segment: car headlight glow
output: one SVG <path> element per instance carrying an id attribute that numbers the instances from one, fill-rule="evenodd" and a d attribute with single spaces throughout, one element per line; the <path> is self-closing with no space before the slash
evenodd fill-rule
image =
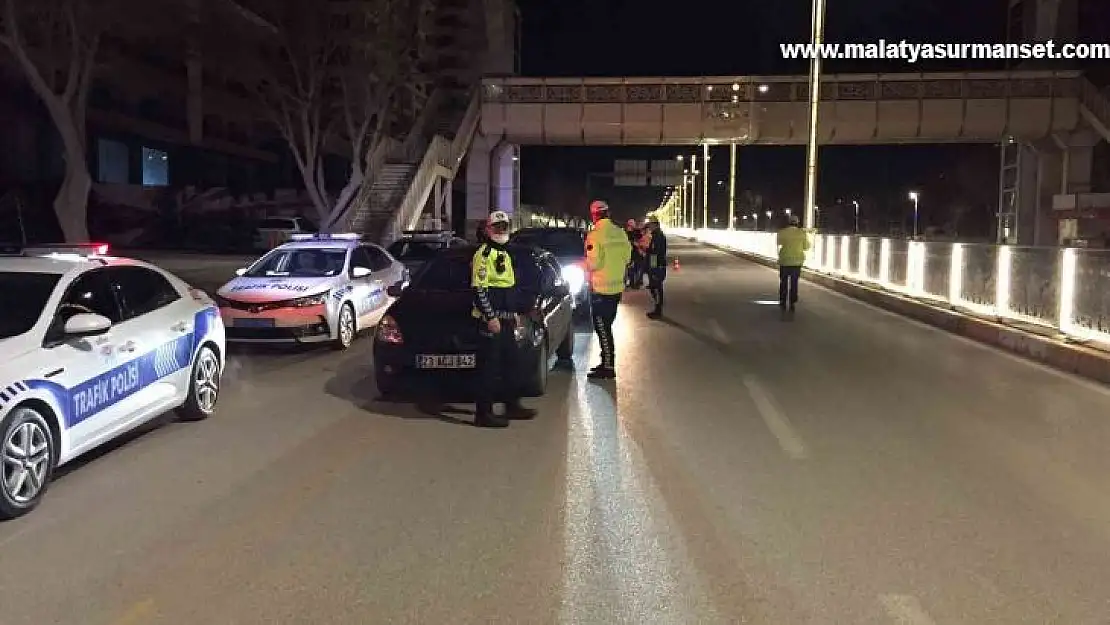
<path id="1" fill-rule="evenodd" d="M 288 305 L 291 307 L 298 308 L 317 306 L 325 304 L 329 293 L 323 293 L 321 294 L 299 298 L 290 301 Z"/>
<path id="2" fill-rule="evenodd" d="M 582 268 L 576 265 L 569 265 L 562 268 L 562 277 L 568 284 L 569 288 L 572 293 L 576 293 L 580 291 L 584 285 L 586 276 Z"/>

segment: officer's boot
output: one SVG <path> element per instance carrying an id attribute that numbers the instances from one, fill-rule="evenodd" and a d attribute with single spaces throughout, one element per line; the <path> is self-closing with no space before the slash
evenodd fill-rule
<path id="1" fill-rule="evenodd" d="M 479 427 L 496 428 L 503 428 L 508 426 L 509 422 L 506 418 L 496 415 L 493 410 L 493 404 L 483 402 L 476 405 L 475 426 Z"/>
<path id="2" fill-rule="evenodd" d="M 525 407 L 522 403 L 520 399 L 505 402 L 506 417 L 510 420 L 529 420 L 534 419 L 537 415 L 537 410 Z"/>

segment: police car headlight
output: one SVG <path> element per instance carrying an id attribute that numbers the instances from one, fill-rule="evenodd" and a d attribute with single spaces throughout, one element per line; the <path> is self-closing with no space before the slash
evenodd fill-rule
<path id="1" fill-rule="evenodd" d="M 294 299 L 289 302 L 289 306 L 296 308 L 309 307 L 322 305 L 326 303 L 328 294 L 326 293 Z"/>
<path id="2" fill-rule="evenodd" d="M 581 290 L 585 282 L 585 273 L 582 268 L 576 265 L 569 265 L 562 268 L 562 277 L 568 284 L 569 288 L 572 293 L 576 293 Z"/>

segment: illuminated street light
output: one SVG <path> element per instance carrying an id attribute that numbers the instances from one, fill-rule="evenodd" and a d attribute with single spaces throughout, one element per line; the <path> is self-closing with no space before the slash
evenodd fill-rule
<path id="1" fill-rule="evenodd" d="M 759 93 L 766 94 L 769 90 L 769 85 L 765 84 L 760 84 L 758 88 Z"/>
<path id="2" fill-rule="evenodd" d="M 803 208 L 804 228 L 814 228 L 818 158 L 818 123 L 820 94 L 821 54 L 814 54 L 811 60 L 809 80 L 809 104 L 806 177 L 805 182 L 805 203 Z M 812 0 L 811 13 L 811 42 L 815 50 L 819 50 L 823 43 L 825 12 L 825 0 Z"/>
<path id="3" fill-rule="evenodd" d="M 855 209 L 855 225 L 854 229 L 856 234 L 859 234 L 859 225 L 860 205 L 857 200 L 853 200 L 852 203 Z"/>
<path id="4" fill-rule="evenodd" d="M 919 205 L 920 194 L 916 191 L 912 191 L 908 193 L 909 199 L 913 201 L 914 205 L 913 235 L 915 239 L 918 237 Z"/>

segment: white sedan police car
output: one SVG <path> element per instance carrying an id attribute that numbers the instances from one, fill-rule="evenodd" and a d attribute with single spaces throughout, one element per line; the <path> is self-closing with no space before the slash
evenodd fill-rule
<path id="1" fill-rule="evenodd" d="M 308 343 L 331 342 L 338 350 L 349 347 L 359 331 L 375 326 L 393 299 L 388 293 L 390 287 L 401 288 L 407 280 L 408 273 L 404 266 L 379 246 L 361 241 L 357 235 L 321 235 L 294 235 L 292 241 L 275 248 L 248 267 L 237 271 L 237 277 L 218 290 L 216 297 L 230 342 L 255 343 Z"/>
<path id="2" fill-rule="evenodd" d="M 169 410 L 179 408 L 184 418 L 201 420 L 214 412 L 224 365 L 224 328 L 213 300 L 171 274 L 144 262 L 107 256 L 107 245 L 27 248 L 0 255 L 0 518 L 13 518 L 31 511 L 43 496 L 55 468 L 109 440 Z"/>

